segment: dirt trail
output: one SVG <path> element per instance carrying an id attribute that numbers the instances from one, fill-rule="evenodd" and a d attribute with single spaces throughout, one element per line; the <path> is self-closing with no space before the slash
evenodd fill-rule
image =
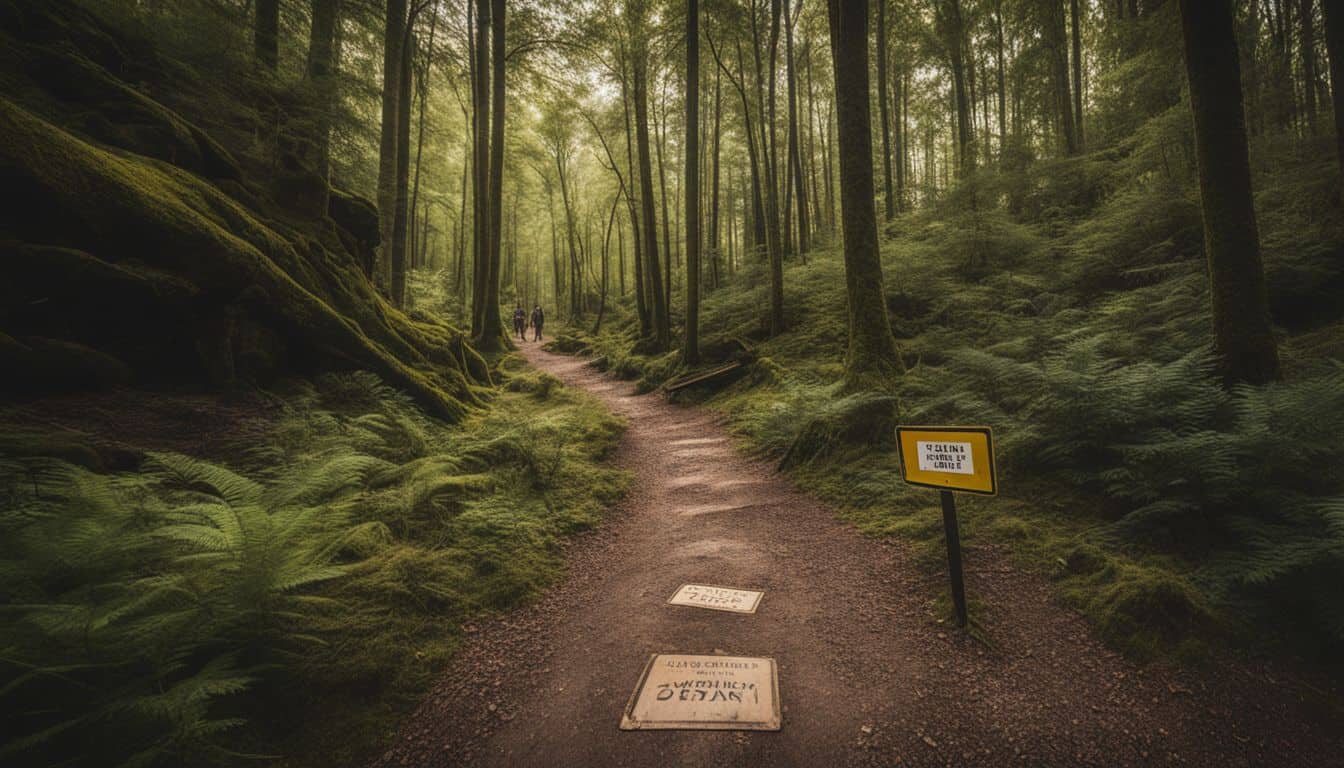
<path id="1" fill-rule="evenodd" d="M 865 537 L 837 520 L 833 511 L 793 489 L 766 464 L 741 456 L 714 414 L 707 409 L 669 405 L 657 395 L 635 396 L 629 383 L 610 380 L 573 358 L 549 354 L 529 342 L 523 352 L 534 365 L 596 395 L 630 424 L 613 461 L 635 473 L 630 493 L 600 530 L 577 538 L 568 548 L 569 576 L 535 604 L 472 628 L 455 662 L 377 764 L 387 766 L 654 766 L 1019 765 L 1042 766 L 1180 764 L 1201 766 L 1344 765 L 1344 728 L 1296 699 L 1292 690 L 1261 668 L 1227 665 L 1202 673 L 1137 668 L 1093 639 L 1079 616 L 1055 604 L 1046 581 L 1011 568 L 1001 556 L 978 550 L 968 553 L 968 593 L 985 603 L 980 615 L 995 643 L 991 649 L 935 620 L 930 604 L 945 589 L 942 578 L 914 566 L 906 547 Z M 717 650 L 778 660 L 784 724 L 780 732 L 682 731 L 619 732 L 620 715 L 650 652 L 712 653 Z M 742 615 L 664 604 L 685 581 L 765 590 L 758 613 Z"/>

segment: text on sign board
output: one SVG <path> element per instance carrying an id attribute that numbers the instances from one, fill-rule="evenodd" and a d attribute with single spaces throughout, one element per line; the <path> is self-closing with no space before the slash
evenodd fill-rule
<path id="1" fill-rule="evenodd" d="M 921 471 L 945 472 L 970 475 L 975 474 L 971 443 L 962 442 L 945 442 L 917 441 L 916 445 L 918 466 Z"/>

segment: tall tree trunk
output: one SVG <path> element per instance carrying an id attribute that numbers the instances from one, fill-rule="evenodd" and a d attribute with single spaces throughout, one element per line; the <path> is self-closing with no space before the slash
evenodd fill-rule
<path id="1" fill-rule="evenodd" d="M 307 75 L 314 93 L 313 134 L 311 138 L 313 165 L 315 172 L 325 180 L 330 178 L 330 133 L 332 116 L 336 109 L 338 96 L 335 86 L 335 75 L 337 67 L 335 39 L 340 20 L 340 0 L 313 0 L 307 68 Z"/>
<path id="2" fill-rule="evenodd" d="M 895 172 L 896 179 L 894 204 L 897 212 L 904 212 L 906 203 L 907 173 L 906 99 L 907 77 L 905 67 L 902 67 L 898 76 L 893 79 L 895 89 L 893 100 L 896 113 L 893 129 L 894 136 Z"/>
<path id="3" fill-rule="evenodd" d="M 710 199 L 710 224 L 708 244 L 712 265 L 712 286 L 717 289 L 721 282 L 721 251 L 720 228 L 720 169 L 722 114 L 721 91 L 721 72 L 715 70 L 714 111 L 712 137 Z"/>
<path id="4" fill-rule="evenodd" d="M 685 136 L 685 182 L 683 186 L 685 206 L 686 267 L 686 309 L 684 359 L 687 365 L 696 365 L 700 363 L 698 316 L 699 312 L 701 219 L 700 213 L 699 150 L 699 5 L 698 0 L 688 0 L 686 29 Z"/>
<path id="5" fill-rule="evenodd" d="M 380 232 L 380 245 L 374 281 L 384 293 L 390 296 L 391 286 L 391 263 L 396 196 L 396 165 L 398 145 L 398 102 L 401 91 L 402 50 L 407 19 L 407 0 L 387 0 L 384 34 L 383 86 L 381 102 L 381 125 L 378 184 L 377 188 Z"/>
<path id="6" fill-rule="evenodd" d="M 469 139 L 464 142 L 462 171 L 460 191 L 460 203 L 458 215 L 456 246 L 456 260 L 454 282 L 454 291 L 457 298 L 460 310 L 465 301 L 465 237 L 466 212 L 468 205 L 468 179 L 471 156 L 471 145 Z M 469 127 L 470 120 L 465 120 Z"/>
<path id="7" fill-rule="evenodd" d="M 618 269 L 619 288 L 621 297 L 625 296 L 627 291 L 626 280 L 626 262 L 625 255 L 623 226 L 619 217 L 616 224 L 617 231 Z"/>
<path id="8" fill-rule="evenodd" d="M 783 250 L 781 236 L 776 125 L 777 60 L 783 0 L 771 0 L 771 22 L 768 51 L 768 107 L 765 120 L 768 125 L 768 150 L 766 166 L 766 191 L 767 247 L 770 264 L 770 289 L 769 328 L 771 337 L 784 332 L 783 287 Z"/>
<path id="9" fill-rule="evenodd" d="M 262 67 L 273 73 L 278 69 L 278 56 L 280 0 L 256 0 L 253 36 L 255 58 Z"/>
<path id="10" fill-rule="evenodd" d="M 801 12 L 802 0 L 798 0 L 797 10 L 791 14 L 786 4 L 785 13 L 786 45 L 789 136 L 789 159 L 797 202 L 797 240 L 798 252 L 804 263 L 809 246 L 810 235 L 805 178 L 802 164 L 797 65 L 794 53 L 794 25 Z"/>
<path id="11" fill-rule="evenodd" d="M 612 204 L 605 229 L 601 251 L 599 304 L 596 319 L 591 333 L 596 336 L 600 331 L 605 313 L 609 282 L 609 256 L 611 235 L 613 227 L 617 219 L 616 214 L 618 210 L 622 192 L 618 191 L 613 197 Z"/>
<path id="12" fill-rule="evenodd" d="M 848 344 L 845 366 L 845 387 L 851 390 L 870 387 L 887 388 L 891 377 L 901 374 L 903 368 L 892 332 L 885 302 L 874 198 L 871 121 L 869 112 L 868 9 L 866 0 L 828 0 L 839 132 L 842 220 L 848 313 Z"/>
<path id="13" fill-rule="evenodd" d="M 438 17 L 438 8 L 436 3 L 433 8 L 422 70 L 419 75 L 418 92 L 419 108 L 414 178 L 410 200 L 410 209 L 413 213 L 418 210 L 418 204 L 426 118 L 426 107 L 429 91 L 428 84 L 433 63 L 433 49 Z M 416 266 L 414 248 L 412 254 L 412 267 Z M 428 215 L 426 211 L 425 222 L 428 223 Z"/>
<path id="14" fill-rule="evenodd" d="M 669 316 L 667 322 L 670 331 L 670 321 L 672 282 L 672 253 L 671 220 L 668 203 L 666 173 L 663 149 L 665 144 L 666 120 L 665 97 L 664 93 L 664 107 L 661 121 L 655 110 L 653 129 L 654 133 L 653 147 L 656 155 L 660 195 L 661 220 L 663 244 L 663 264 L 664 272 L 662 276 L 664 295 L 664 310 Z"/>
<path id="15" fill-rule="evenodd" d="M 412 64 L 415 46 L 415 36 L 409 35 L 403 40 L 401 68 L 399 79 L 400 91 L 398 97 L 396 170 L 390 268 L 392 304 L 400 308 L 404 307 L 408 225 L 408 193 L 410 154 L 410 135 L 412 91 Z"/>
<path id="16" fill-rule="evenodd" d="M 970 101 L 968 95 L 964 52 L 965 46 L 965 29 L 960 0 L 947 0 L 945 5 L 944 36 L 953 75 L 953 95 L 955 119 L 955 127 L 960 173 L 964 178 L 974 171 L 976 157 L 973 145 L 973 129 L 970 112 Z"/>
<path id="17" fill-rule="evenodd" d="M 1301 28 L 1301 49 L 1304 84 L 1304 108 L 1306 124 L 1310 135 L 1315 136 L 1317 132 L 1316 116 L 1317 112 L 1316 88 L 1318 79 L 1316 57 L 1316 36 L 1314 18 L 1314 0 L 1301 0 L 1300 18 Z"/>
<path id="18" fill-rule="evenodd" d="M 482 326 L 476 341 L 478 348 L 488 351 L 498 349 L 505 336 L 500 315 L 499 295 L 501 266 L 502 222 L 502 189 L 505 143 L 506 45 L 505 0 L 490 0 L 491 52 L 492 78 L 488 80 L 492 89 L 490 98 L 491 114 L 489 140 L 490 149 L 489 160 L 488 195 L 486 206 L 488 221 L 484 283 L 485 295 L 482 302 Z M 480 55 L 481 62 L 484 67 L 484 55 Z"/>
<path id="19" fill-rule="evenodd" d="M 807 98 L 807 131 L 807 172 L 810 188 L 810 195 L 812 206 L 812 221 L 815 232 L 824 227 L 821 206 L 821 197 L 819 193 L 816 152 L 816 133 L 815 124 L 817 117 L 815 102 L 811 40 L 808 36 L 804 41 L 802 55 L 807 84 L 806 88 Z"/>
<path id="20" fill-rule="evenodd" d="M 1344 8 L 1337 3 L 1328 1 L 1322 4 L 1325 26 L 1325 40 L 1328 53 L 1332 103 L 1336 136 L 1337 159 L 1340 170 L 1339 182 L 1341 204 L 1344 205 Z"/>
<path id="21" fill-rule="evenodd" d="M 649 130 L 647 79 L 648 60 L 644 26 L 643 0 L 632 0 L 637 12 L 633 25 L 637 41 L 633 58 L 633 92 L 636 129 L 636 147 L 638 156 L 645 255 L 652 307 L 653 345 L 656 350 L 665 351 L 670 343 L 669 319 L 659 264 Z"/>
<path id="22" fill-rule="evenodd" d="M 886 21 L 888 0 L 877 0 L 877 43 L 876 47 L 882 162 L 883 166 L 884 206 L 885 219 L 890 220 L 895 216 L 896 210 L 893 180 L 888 95 L 888 78 L 889 44 Z"/>
<path id="23" fill-rule="evenodd" d="M 1279 360 L 1271 323 L 1252 194 L 1239 61 L 1231 0 L 1180 0 L 1186 64 L 1194 123 L 1206 249 L 1210 275 L 1215 342 L 1224 381 L 1262 384 L 1279 378 Z"/>
<path id="24" fill-rule="evenodd" d="M 1077 148 L 1081 153 L 1085 148 L 1085 140 L 1083 116 L 1083 80 L 1080 0 L 1070 0 L 1072 28 L 1072 68 L 1073 86 L 1072 97 L 1073 101 L 1074 125 L 1076 136 Z"/>
<path id="25" fill-rule="evenodd" d="M 474 251 L 475 268 L 472 334 L 478 344 L 486 341 L 486 309 L 492 248 L 490 240 L 492 218 L 490 202 L 490 104 L 491 88 L 490 35 L 493 26 L 491 0 L 475 0 L 476 17 L 475 44 L 473 55 L 475 78 L 473 93 L 474 114 L 473 181 L 475 246 Z"/>
<path id="26" fill-rule="evenodd" d="M 1068 47 L 1068 37 L 1065 28 L 1065 15 L 1061 4 L 1062 0 L 1049 0 L 1049 45 L 1052 56 L 1056 109 L 1059 121 L 1062 147 L 1066 155 L 1071 156 L 1078 154 L 1079 146 L 1074 119 L 1073 104 L 1071 95 Z"/>
<path id="27" fill-rule="evenodd" d="M 654 335 L 648 297 L 647 282 L 644 275 L 643 260 L 643 246 L 639 216 L 640 203 L 635 191 L 636 180 L 638 167 L 635 161 L 635 142 L 630 105 L 630 89 L 627 82 L 627 62 L 621 61 L 621 93 L 625 135 L 627 168 L 630 181 L 627 191 L 627 201 L 632 231 L 633 276 L 635 287 L 637 312 L 640 329 L 640 338 L 648 338 Z"/>
<path id="28" fill-rule="evenodd" d="M 994 12 L 997 96 L 999 138 L 998 145 L 998 158 L 1000 170 L 1006 169 L 1006 150 L 1008 139 L 1007 125 L 1006 90 L 1006 73 L 1002 0 L 995 0 Z"/>

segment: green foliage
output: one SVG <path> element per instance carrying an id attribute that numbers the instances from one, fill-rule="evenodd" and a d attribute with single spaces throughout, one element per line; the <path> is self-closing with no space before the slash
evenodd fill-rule
<path id="1" fill-rule="evenodd" d="M 1090 619 L 1108 641 L 1138 658 L 1198 656 L 1203 643 L 1224 633 L 1251 639 L 1299 642 L 1324 659 L 1344 642 L 1344 604 L 1334 586 L 1344 574 L 1344 476 L 1334 469 L 1344 463 L 1344 370 L 1338 362 L 1344 343 L 1339 296 L 1344 227 L 1334 203 L 1336 169 L 1327 150 L 1304 156 L 1300 144 L 1268 142 L 1253 154 L 1264 255 L 1274 316 L 1289 333 L 1282 346 L 1289 378 L 1267 387 L 1226 390 L 1215 376 L 1202 228 L 1192 165 L 1188 109 L 1154 80 L 1145 84 L 1151 108 L 1104 151 L 1000 176 L 985 171 L 967 186 L 889 224 L 883 249 L 888 311 L 909 371 L 894 384 L 903 423 L 989 424 L 994 428 L 1003 494 L 994 500 L 966 499 L 961 505 L 967 546 L 1009 545 L 1021 561 L 1056 578 L 1061 596 Z M 846 517 L 871 534 L 907 537 L 930 568 L 942 568 L 941 516 L 926 494 L 902 484 L 887 425 L 859 403 L 838 395 L 846 336 L 843 264 L 837 252 L 824 248 L 786 266 L 787 333 L 767 340 L 760 332 L 761 269 L 752 263 L 702 302 L 705 334 L 755 339 L 758 357 L 748 375 L 710 398 L 749 450 L 780 462 L 797 482 L 838 506 Z M 649 378 L 663 362 L 636 354 L 628 330 L 612 330 L 586 342 L 614 368 Z"/>
<path id="2" fill-rule="evenodd" d="M 592 525 L 624 488 L 624 474 L 598 466 L 622 427 L 590 400 L 546 381 L 544 390 L 504 394 L 493 407 L 452 430 L 424 415 L 409 399 L 370 374 L 354 372 L 295 383 L 282 390 L 280 415 L 261 441 L 237 446 L 228 464 L 153 452 L 136 472 L 104 474 L 70 463 L 68 445 L 48 440 L 6 440 L 0 463 L 0 584 L 5 620 L 0 633 L 0 698 L 5 699 L 5 763 L 181 765 L 238 762 L 245 752 L 328 754 L 321 740 L 364 756 L 382 737 L 382 724 L 410 706 L 452 652 L 460 623 L 483 611 L 503 610 L 534 594 L 553 579 L 560 564 L 559 536 Z"/>

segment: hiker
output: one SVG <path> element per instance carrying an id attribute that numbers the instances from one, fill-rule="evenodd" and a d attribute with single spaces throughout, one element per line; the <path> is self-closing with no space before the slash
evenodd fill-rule
<path id="1" fill-rule="evenodd" d="M 531 323 L 534 330 L 534 337 L 533 341 L 540 341 L 542 336 L 542 330 L 544 323 L 544 313 L 540 305 L 537 304 L 531 314 Z"/>
<path id="2" fill-rule="evenodd" d="M 516 308 L 513 314 L 513 324 L 515 332 L 521 341 L 526 341 L 527 316 L 520 303 Z"/>

